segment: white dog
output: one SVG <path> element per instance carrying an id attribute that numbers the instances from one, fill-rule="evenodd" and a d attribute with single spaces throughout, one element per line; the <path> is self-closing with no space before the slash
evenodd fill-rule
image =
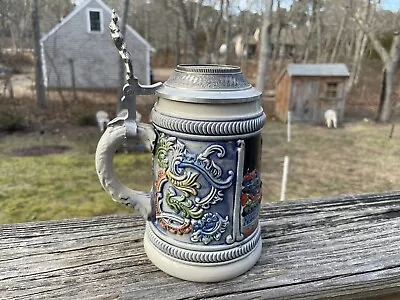
<path id="1" fill-rule="evenodd" d="M 332 110 L 330 109 L 326 111 L 324 115 L 327 127 L 329 128 L 333 125 L 334 128 L 337 128 L 337 115 L 335 110 Z"/>
<path id="2" fill-rule="evenodd" d="M 97 123 L 99 127 L 101 133 L 103 133 L 105 130 L 107 126 L 107 124 L 110 120 L 107 112 L 100 110 L 101 111 L 97 111 L 96 116 Z"/>

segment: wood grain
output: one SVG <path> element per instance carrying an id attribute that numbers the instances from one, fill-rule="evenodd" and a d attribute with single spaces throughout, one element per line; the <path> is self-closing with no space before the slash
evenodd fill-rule
<path id="1" fill-rule="evenodd" d="M 138 215 L 112 216 L 33 223 L 0 225 L 0 299 L 186 299 L 377 299 L 400 292 L 400 191 L 382 194 L 352 195 L 330 198 L 290 201 L 263 205 L 261 214 L 262 222 L 263 254 L 255 267 L 245 274 L 233 280 L 214 284 L 202 284 L 182 281 L 169 276 L 160 271 L 149 262 L 145 255 L 142 242 L 145 221 Z"/>

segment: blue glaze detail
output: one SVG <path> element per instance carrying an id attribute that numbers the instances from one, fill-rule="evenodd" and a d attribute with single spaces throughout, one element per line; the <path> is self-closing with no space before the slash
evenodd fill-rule
<path id="1" fill-rule="evenodd" d="M 191 237 L 191 241 L 196 242 L 202 242 L 206 245 L 213 241 L 219 241 L 222 235 L 226 230 L 228 223 L 229 225 L 228 215 L 224 218 L 217 213 L 213 214 L 214 213 L 206 213 L 201 220 L 197 221 L 193 224 L 193 232 Z"/>

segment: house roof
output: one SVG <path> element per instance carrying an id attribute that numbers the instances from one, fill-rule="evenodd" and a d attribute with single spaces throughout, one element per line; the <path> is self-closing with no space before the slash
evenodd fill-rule
<path id="1" fill-rule="evenodd" d="M 290 76 L 326 76 L 333 77 L 331 76 L 345 77 L 349 77 L 349 72 L 345 64 L 288 64 L 287 71 Z"/>
<path id="2" fill-rule="evenodd" d="M 67 23 L 79 12 L 85 7 L 92 1 L 94 1 L 98 3 L 111 17 L 112 11 L 103 1 L 99 0 L 86 0 L 81 4 L 79 5 L 69 14 L 59 23 L 54 27 L 46 34 L 41 38 L 40 42 L 42 43 L 55 33 L 63 26 Z M 126 29 L 132 34 L 140 40 L 149 50 L 154 52 L 155 50 L 149 43 L 148 41 L 143 38 L 140 34 L 131 27 L 128 25 L 126 25 Z"/>

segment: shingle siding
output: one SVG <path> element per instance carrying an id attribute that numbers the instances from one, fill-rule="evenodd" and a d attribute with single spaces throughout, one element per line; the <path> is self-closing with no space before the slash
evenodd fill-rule
<path id="1" fill-rule="evenodd" d="M 70 60 L 73 61 L 75 73 L 75 82 L 76 88 L 83 89 L 101 89 L 116 88 L 120 85 L 118 78 L 120 57 L 117 50 L 114 45 L 108 29 L 108 25 L 111 19 L 110 13 L 102 8 L 97 1 L 92 0 L 83 7 L 75 8 L 80 10 L 74 16 L 61 26 L 43 42 L 47 82 L 47 88 L 72 88 L 72 80 Z M 150 79 L 148 58 L 150 49 L 146 44 L 128 30 L 126 30 L 125 38 L 128 50 L 131 52 L 134 72 L 140 83 L 145 84 L 149 84 Z M 90 8 L 103 10 L 103 32 L 88 32 L 88 20 L 87 15 Z"/>

